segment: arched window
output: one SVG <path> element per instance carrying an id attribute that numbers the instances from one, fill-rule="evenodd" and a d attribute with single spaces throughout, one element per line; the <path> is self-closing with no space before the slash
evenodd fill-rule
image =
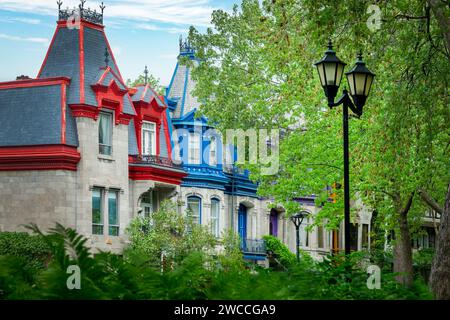
<path id="1" fill-rule="evenodd" d="M 217 239 L 220 235 L 219 231 L 219 227 L 220 207 L 220 200 L 216 198 L 212 198 L 214 199 L 211 199 L 211 232 Z"/>
<path id="2" fill-rule="evenodd" d="M 197 224 L 201 224 L 201 200 L 199 197 L 193 196 L 189 196 L 187 199 L 187 213 L 188 217 L 192 222 Z"/>

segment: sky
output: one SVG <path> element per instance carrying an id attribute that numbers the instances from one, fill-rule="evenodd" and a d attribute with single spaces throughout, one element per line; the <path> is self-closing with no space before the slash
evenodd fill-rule
<path id="1" fill-rule="evenodd" d="M 209 25 L 212 11 L 218 9 L 229 11 L 238 0 L 103 0 L 106 7 L 104 14 L 105 31 L 124 79 L 135 79 L 142 73 L 146 65 L 154 76 L 160 79 L 161 84 L 167 86 L 169 83 L 176 64 L 176 58 L 179 52 L 178 41 L 180 35 L 186 36 L 191 25 L 195 26 L 199 30 L 204 32 Z M 56 0 L 0 0 L 0 82 L 14 80 L 19 75 L 27 75 L 35 79 L 42 63 L 55 30 L 58 11 Z M 63 0 L 62 8 L 78 6 L 80 0 Z M 88 0 L 84 8 L 98 9 L 101 1 L 92 1 Z"/>

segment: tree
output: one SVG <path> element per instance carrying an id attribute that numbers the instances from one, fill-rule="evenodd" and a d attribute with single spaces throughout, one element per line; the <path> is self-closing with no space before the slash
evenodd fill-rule
<path id="1" fill-rule="evenodd" d="M 147 77 L 147 84 L 148 84 L 160 95 L 164 95 L 165 93 L 165 87 L 160 84 L 160 79 L 151 74 L 150 73 Z M 145 78 L 145 74 L 140 74 L 136 80 L 127 79 L 126 84 L 128 88 L 136 87 L 142 85 L 144 85 L 146 82 Z"/>
<path id="2" fill-rule="evenodd" d="M 422 192 L 422 196 L 425 202 L 430 205 L 431 208 L 441 214 L 440 224 L 437 242 L 436 253 L 433 260 L 430 278 L 430 288 L 434 294 L 435 298 L 449 300 L 450 298 L 450 274 L 450 183 L 447 189 L 447 193 L 444 205 L 442 208 L 431 198 Z"/>
<path id="3" fill-rule="evenodd" d="M 189 219 L 184 216 L 179 214 L 174 203 L 167 201 L 162 203 L 162 207 L 157 211 L 152 213 L 151 217 L 146 218 L 142 217 L 136 217 L 130 224 L 127 230 L 130 240 L 130 245 L 129 249 L 147 257 L 148 262 L 154 265 L 162 266 L 162 268 L 171 268 L 175 264 L 179 263 L 192 252 L 211 252 L 216 244 L 215 238 L 207 231 L 205 227 L 194 223 Z"/>
<path id="4" fill-rule="evenodd" d="M 262 176 L 259 165 L 248 166 L 260 184 L 258 192 L 262 195 L 273 196 L 276 203 L 282 205 L 291 213 L 298 210 L 298 205 L 293 199 L 302 195 L 317 194 L 317 204 L 324 205 L 315 222 L 326 223 L 329 228 L 336 228 L 343 216 L 341 190 L 337 190 L 336 203 L 328 203 L 329 187 L 333 182 L 342 183 L 341 110 L 327 110 L 325 99 L 312 63 L 320 58 L 328 36 L 332 37 L 342 60 L 353 63 L 356 52 L 364 48 L 364 58 L 370 68 L 378 75 L 361 120 L 350 120 L 351 187 L 354 197 L 356 190 L 363 201 L 377 210 L 379 222 L 386 230 L 395 232 L 394 251 L 394 268 L 399 274 L 398 280 L 409 287 L 413 282 L 411 237 L 421 224 L 425 208 L 417 194 L 419 190 L 425 190 L 441 202 L 446 187 L 450 179 L 448 149 L 450 138 L 448 126 L 450 116 L 448 107 L 449 53 L 446 41 L 448 32 L 445 7 L 436 5 L 436 1 L 415 0 L 411 1 L 401 0 L 377 3 L 381 13 L 379 30 L 367 27 L 372 17 L 369 8 L 373 1 L 277 0 L 267 1 L 243 0 L 240 8 L 235 6 L 232 13 L 214 11 L 212 21 L 214 28 L 201 35 L 194 27 L 190 31 L 190 39 L 202 63 L 192 72 L 197 84 L 195 93 L 202 102 L 201 111 L 222 129 L 233 128 L 280 128 L 284 134 L 280 144 L 280 171 L 275 176 Z"/>

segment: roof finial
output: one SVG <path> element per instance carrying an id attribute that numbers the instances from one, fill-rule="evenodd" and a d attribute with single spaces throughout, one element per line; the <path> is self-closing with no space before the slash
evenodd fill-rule
<path id="1" fill-rule="evenodd" d="M 145 66 L 144 75 L 144 77 L 145 85 L 149 84 L 148 83 L 148 76 L 149 72 L 147 66 Z"/>
<path id="2" fill-rule="evenodd" d="M 331 36 L 328 41 L 328 48 L 329 50 L 333 50 L 333 48 L 332 41 Z"/>
<path id="3" fill-rule="evenodd" d="M 362 49 L 360 49 L 359 54 L 358 52 L 357 59 L 360 61 L 362 61 Z"/>
<path id="4" fill-rule="evenodd" d="M 84 5 L 86 2 L 86 0 L 80 0 L 80 5 L 79 6 L 82 11 L 84 9 Z"/>
<path id="5" fill-rule="evenodd" d="M 105 59 L 105 63 L 106 67 L 108 67 L 109 61 L 109 54 L 108 49 L 109 48 L 105 47 L 105 54 L 104 52 Z"/>
<path id="6" fill-rule="evenodd" d="M 100 6 L 101 12 L 103 16 L 104 10 L 106 7 L 103 2 L 102 2 Z"/>

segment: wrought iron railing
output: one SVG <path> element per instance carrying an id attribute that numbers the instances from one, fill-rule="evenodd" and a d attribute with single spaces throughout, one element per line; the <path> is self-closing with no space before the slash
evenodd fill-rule
<path id="1" fill-rule="evenodd" d="M 242 239 L 241 242 L 241 249 L 244 253 L 261 254 L 266 254 L 266 245 L 264 240 L 256 239 Z"/>
<path id="2" fill-rule="evenodd" d="M 100 8 L 101 12 L 97 12 L 96 10 L 92 10 L 89 8 L 84 8 L 85 0 L 81 0 L 81 4 L 77 7 L 70 9 L 71 8 L 61 9 L 62 1 L 57 2 L 59 9 L 59 20 L 71 21 L 75 19 L 82 19 L 91 22 L 91 23 L 103 25 L 103 14 L 105 7 L 102 1 Z"/>
<path id="3" fill-rule="evenodd" d="M 171 159 L 154 155 L 133 155 L 135 156 L 131 156 L 133 161 L 132 162 L 136 164 L 152 165 L 156 165 L 166 167 L 178 169 L 182 169 L 183 168 L 181 163 L 174 163 Z"/>

